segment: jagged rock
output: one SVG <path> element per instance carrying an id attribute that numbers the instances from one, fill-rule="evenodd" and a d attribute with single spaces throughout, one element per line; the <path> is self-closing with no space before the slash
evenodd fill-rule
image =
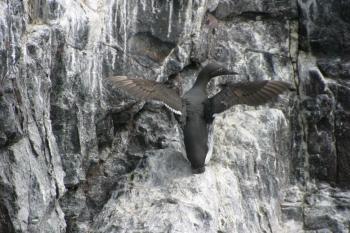
<path id="1" fill-rule="evenodd" d="M 260 232 L 272 230 L 274 232 L 282 231 L 283 227 L 280 221 L 280 210 L 278 190 L 287 184 L 288 167 L 285 166 L 289 159 L 286 150 L 289 139 L 286 120 L 282 112 L 278 110 L 261 110 L 235 113 L 231 112 L 215 120 L 214 127 L 216 133 L 214 137 L 215 147 L 212 164 L 203 175 L 192 175 L 190 165 L 182 156 L 181 147 L 176 146 L 172 149 L 168 148 L 148 151 L 142 163 L 128 176 L 126 185 L 113 193 L 111 198 L 104 208 L 95 220 L 93 232 L 134 232 L 140 229 L 147 232 L 165 232 L 169 231 L 190 232 Z M 171 133 L 172 137 L 165 140 L 172 144 L 180 135 Z M 245 125 L 247 117 L 252 119 L 249 125 Z M 277 142 L 276 138 L 285 138 Z M 262 136 L 256 139 L 257 134 Z M 275 179 L 266 179 L 271 176 Z"/>
<path id="2" fill-rule="evenodd" d="M 349 232 L 350 169 L 349 148 L 350 133 L 349 38 L 349 2 L 344 0 L 255 1 L 199 0 L 129 0 L 91 1 L 42 0 L 26 1 L 0 1 L 0 232 L 263 232 Z M 269 79 L 280 79 L 296 85 L 296 94 L 284 95 L 276 102 L 257 108 L 238 106 L 219 116 L 215 119 L 214 155 L 204 174 L 192 176 L 189 162 L 185 160 L 180 119 L 159 103 L 144 103 L 131 98 L 119 90 L 112 90 L 104 78 L 113 75 L 130 75 L 161 81 L 183 93 L 191 86 L 202 65 L 214 60 L 241 74 L 238 76 L 217 78 L 207 85 L 211 94 L 218 91 L 213 84 L 229 81 Z"/>

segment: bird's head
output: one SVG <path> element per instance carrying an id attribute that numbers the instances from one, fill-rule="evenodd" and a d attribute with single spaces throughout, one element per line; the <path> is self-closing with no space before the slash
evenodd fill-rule
<path id="1" fill-rule="evenodd" d="M 234 75 L 238 74 L 237 72 L 226 69 L 225 67 L 216 63 L 211 63 L 209 64 L 203 68 L 204 69 L 200 72 L 199 76 L 204 75 L 210 77 L 210 78 L 223 75 Z"/>
<path id="2" fill-rule="evenodd" d="M 210 80 L 211 79 L 217 76 L 226 75 L 235 75 L 239 73 L 232 71 L 231 71 L 227 69 L 223 66 L 215 63 L 210 63 L 204 67 L 200 72 L 196 80 L 195 85 L 196 86 L 200 86 L 206 88 L 207 85 Z"/>

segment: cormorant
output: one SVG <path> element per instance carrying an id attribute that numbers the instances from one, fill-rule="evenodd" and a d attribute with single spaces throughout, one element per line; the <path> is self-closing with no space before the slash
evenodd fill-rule
<path id="1" fill-rule="evenodd" d="M 209 161 L 212 151 L 212 141 L 207 139 L 211 136 L 212 123 L 216 113 L 220 113 L 237 104 L 244 104 L 252 106 L 257 106 L 266 103 L 285 91 L 291 88 L 290 84 L 282 81 L 269 80 L 265 80 L 249 82 L 227 83 L 222 86 L 221 91 L 208 99 L 207 85 L 211 78 L 223 75 L 235 75 L 238 73 L 228 70 L 219 64 L 211 63 L 204 67 L 199 74 L 192 88 L 181 97 L 173 90 L 158 82 L 149 80 L 130 78 L 123 76 L 114 76 L 108 78 L 114 86 L 126 91 L 131 95 L 142 100 L 154 100 L 161 101 L 164 105 L 175 113 L 181 115 L 183 125 L 184 141 L 187 159 L 190 161 L 193 173 L 203 173 L 205 170 L 205 164 Z"/>

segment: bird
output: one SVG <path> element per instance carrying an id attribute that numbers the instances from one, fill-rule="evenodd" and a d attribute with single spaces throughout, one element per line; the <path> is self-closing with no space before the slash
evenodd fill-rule
<path id="1" fill-rule="evenodd" d="M 210 80 L 215 77 L 225 75 L 237 75 L 238 73 L 230 70 L 219 64 L 215 63 L 208 63 L 199 73 L 192 87 L 181 97 L 175 90 L 168 88 L 165 84 L 151 80 L 121 76 L 112 76 L 107 78 L 113 86 L 126 92 L 130 95 L 141 100 L 150 101 L 154 100 L 162 103 L 173 112 L 181 116 L 182 127 L 186 154 L 185 157 L 190 162 L 193 174 L 199 174 L 205 172 L 205 166 L 209 162 L 212 152 L 213 145 L 212 141 L 213 129 L 212 125 L 216 115 L 221 113 L 235 105 L 243 104 L 251 106 L 256 106 L 264 104 L 274 99 L 279 95 L 288 90 L 293 90 L 290 84 L 284 81 L 272 80 L 264 80 L 245 82 L 228 82 L 222 85 L 220 91 L 211 97 L 208 96 L 207 85 Z"/>

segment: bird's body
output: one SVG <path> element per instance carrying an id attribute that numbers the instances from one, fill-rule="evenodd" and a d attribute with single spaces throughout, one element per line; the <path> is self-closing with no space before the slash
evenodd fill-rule
<path id="1" fill-rule="evenodd" d="M 207 98 L 207 94 L 199 88 L 193 88 L 185 94 L 183 98 L 186 106 L 186 115 L 185 124 L 183 127 L 184 140 L 187 157 L 191 164 L 193 168 L 197 170 L 201 170 L 204 166 L 203 161 L 203 156 L 207 155 L 208 149 L 208 125 L 205 119 L 204 114 L 204 102 Z M 191 154 L 193 156 L 187 156 Z"/>
<path id="2" fill-rule="evenodd" d="M 289 84 L 282 81 L 265 81 L 248 82 L 229 84 L 223 87 L 221 91 L 212 97 L 208 99 L 207 85 L 211 78 L 222 75 L 238 74 L 227 70 L 221 66 L 216 64 L 209 64 L 200 72 L 192 88 L 181 97 L 174 91 L 157 82 L 139 79 L 130 79 L 124 76 L 116 76 L 109 78 L 117 87 L 122 88 L 132 95 L 145 100 L 157 100 L 162 102 L 175 113 L 181 115 L 183 124 L 183 130 L 186 153 L 187 158 L 190 162 L 194 173 L 201 173 L 205 171 L 205 164 L 210 159 L 212 148 L 211 140 L 212 134 L 212 123 L 214 115 L 224 111 L 234 105 L 239 104 L 245 104 L 255 106 L 265 103 L 290 88 Z"/>

